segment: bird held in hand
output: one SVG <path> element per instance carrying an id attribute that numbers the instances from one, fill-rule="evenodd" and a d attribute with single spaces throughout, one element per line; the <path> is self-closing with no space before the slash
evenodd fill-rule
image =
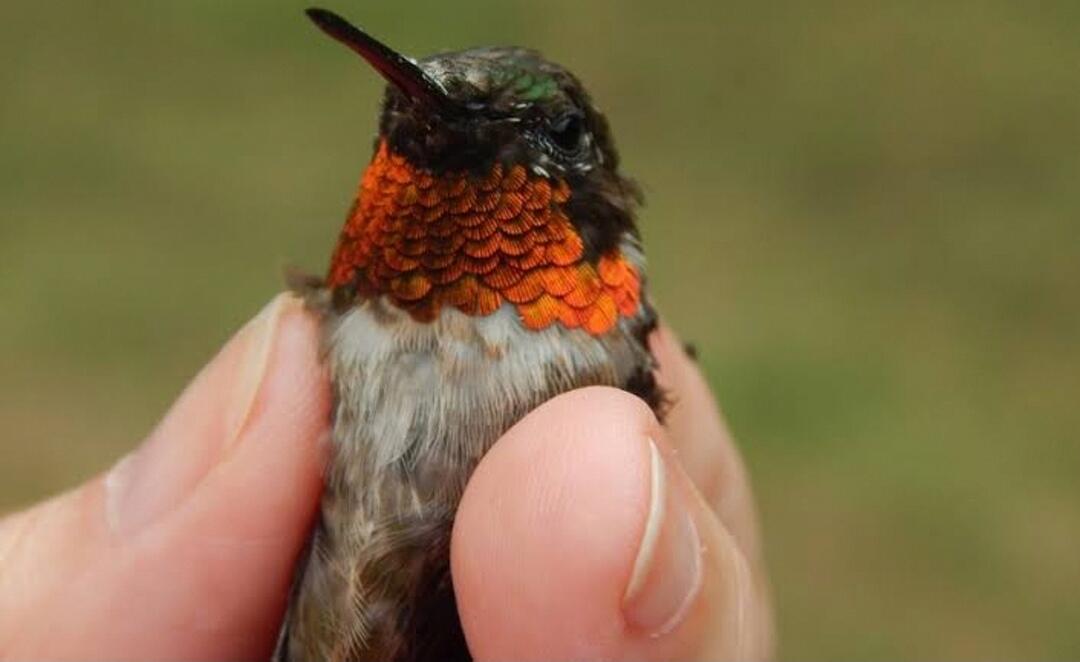
<path id="1" fill-rule="evenodd" d="M 331 12 L 312 8 L 307 15 L 325 32 L 357 53 L 388 81 L 374 150 L 324 278 L 294 282 L 320 317 L 334 396 L 332 447 L 319 520 L 298 571 L 274 659 L 284 661 L 469 659 L 457 614 L 449 570 L 449 541 L 455 510 L 472 470 L 495 440 L 533 408 L 562 392 L 589 385 L 612 385 L 633 392 L 657 409 L 661 400 L 646 339 L 657 321 L 645 291 L 644 259 L 635 222 L 640 190 L 622 174 L 608 123 L 574 75 L 530 50 L 509 47 L 483 48 L 436 55 L 417 61 L 404 57 Z"/>

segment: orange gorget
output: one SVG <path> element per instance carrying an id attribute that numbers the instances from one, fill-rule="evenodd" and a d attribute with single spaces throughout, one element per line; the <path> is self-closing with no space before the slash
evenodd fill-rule
<path id="1" fill-rule="evenodd" d="M 411 166 L 402 156 L 391 153 L 384 140 L 362 178 L 358 198 L 343 229 L 331 263 L 328 286 L 355 285 L 360 296 L 384 296 L 418 320 L 431 322 L 446 305 L 470 315 L 490 315 L 506 301 L 515 306 L 526 328 L 539 330 L 557 322 L 569 328 L 582 328 L 595 336 L 609 331 L 621 317 L 637 313 L 641 283 L 637 271 L 618 250 L 602 255 L 594 266 L 583 258 L 584 244 L 563 208 L 572 193 L 566 183 L 530 174 L 522 165 L 505 168 L 499 164 L 483 179 L 464 173 L 434 174 Z"/>

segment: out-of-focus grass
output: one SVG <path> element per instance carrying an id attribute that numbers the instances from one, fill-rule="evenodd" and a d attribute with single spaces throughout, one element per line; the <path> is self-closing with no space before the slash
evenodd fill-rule
<path id="1" fill-rule="evenodd" d="M 797 659 L 942 658 L 1070 658 L 1080 656 L 1080 445 L 1080 305 L 1080 39 L 1080 4 L 1049 2 L 756 3 L 484 2 L 473 3 L 341 3 L 337 6 L 402 48 L 416 53 L 495 42 L 535 45 L 580 73 L 610 114 L 629 170 L 644 182 L 651 202 L 644 219 L 654 287 L 666 318 L 700 346 L 706 368 L 747 455 L 760 501 L 779 614 L 782 656 Z M 100 471 L 135 444 L 214 349 L 280 286 L 279 269 L 290 262 L 321 269 L 370 147 L 378 82 L 365 68 L 304 25 L 298 2 L 110 2 L 21 4 L 4 9 L 0 40 L 0 505 L 13 508 Z"/>

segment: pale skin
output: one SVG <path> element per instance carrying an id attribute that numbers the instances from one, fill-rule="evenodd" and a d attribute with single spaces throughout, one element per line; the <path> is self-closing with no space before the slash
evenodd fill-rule
<path id="1" fill-rule="evenodd" d="M 285 605 L 293 565 L 318 507 L 330 401 L 328 380 L 318 361 L 317 324 L 295 299 L 282 295 L 239 332 L 196 377 L 139 449 L 114 469 L 62 495 L 0 520 L 0 659 L 225 660 L 268 658 Z M 660 379 L 675 401 L 663 427 L 640 400 L 612 388 L 589 388 L 565 394 L 539 407 L 505 435 L 486 456 L 470 482 L 456 520 L 451 554 L 454 585 L 470 650 L 477 660 L 607 659 L 611 660 L 760 659 L 772 653 L 772 619 L 752 497 L 742 462 L 701 375 L 669 331 L 661 329 L 650 341 L 661 366 Z"/>

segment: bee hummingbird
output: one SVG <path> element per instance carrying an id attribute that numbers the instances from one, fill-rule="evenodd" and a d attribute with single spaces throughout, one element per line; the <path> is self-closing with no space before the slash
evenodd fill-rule
<path id="1" fill-rule="evenodd" d="M 574 75 L 530 50 L 508 47 L 472 49 L 414 60 L 401 55 L 328 10 L 311 9 L 306 13 L 322 30 L 358 54 L 388 81 L 374 149 L 325 276 L 293 283 L 321 319 L 325 357 L 333 385 L 332 447 L 318 522 L 299 565 L 275 655 L 278 661 L 409 660 L 469 659 L 456 610 L 449 570 L 449 539 L 455 511 L 471 472 L 491 445 L 526 413 L 559 393 L 590 385 L 612 385 L 638 395 L 657 410 L 661 400 L 646 339 L 657 321 L 645 291 L 644 259 L 635 220 L 640 189 L 622 174 L 608 123 Z"/>

